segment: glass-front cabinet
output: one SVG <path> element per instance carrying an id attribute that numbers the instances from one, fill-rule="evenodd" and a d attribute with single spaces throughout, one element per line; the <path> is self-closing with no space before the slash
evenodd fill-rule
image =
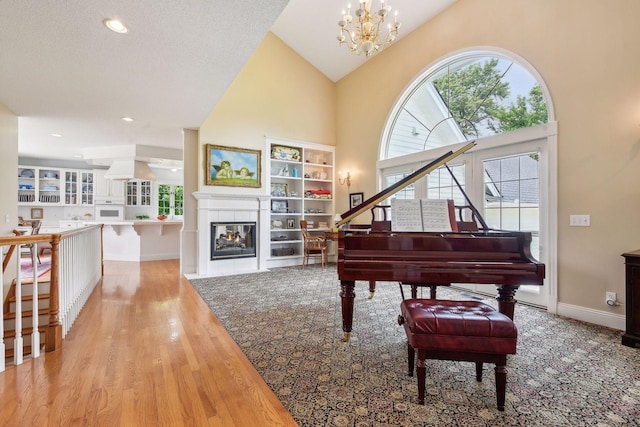
<path id="1" fill-rule="evenodd" d="M 89 171 L 74 170 L 61 168 L 18 166 L 18 205 L 62 205 L 66 206 L 93 205 L 93 173 Z"/>
<path id="2" fill-rule="evenodd" d="M 80 205 L 94 205 L 94 177 L 92 171 L 80 171 L 81 185 L 81 192 Z"/>
<path id="3" fill-rule="evenodd" d="M 270 241 L 271 247 L 269 263 L 273 267 L 299 264 L 303 255 L 303 243 L 299 220 L 304 219 L 308 222 L 308 227 L 312 233 L 323 233 L 330 229 L 334 208 L 334 185 L 333 181 L 334 171 L 334 147 L 318 144 L 269 138 L 267 150 L 270 154 L 268 165 L 268 184 L 271 198 L 270 231 Z"/>
<path id="4" fill-rule="evenodd" d="M 126 186 L 126 206 L 151 206 L 152 186 L 152 181 L 127 181 Z"/>
<path id="5" fill-rule="evenodd" d="M 64 171 L 64 205 L 77 205 L 79 198 L 79 194 L 78 187 L 79 189 L 78 174 L 80 174 L 76 171 Z"/>

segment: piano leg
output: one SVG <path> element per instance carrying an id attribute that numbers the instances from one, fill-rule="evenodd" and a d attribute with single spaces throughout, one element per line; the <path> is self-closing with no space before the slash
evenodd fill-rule
<path id="1" fill-rule="evenodd" d="M 374 280 L 370 280 L 369 283 L 369 299 L 372 299 L 374 296 L 376 285 L 376 281 Z"/>
<path id="2" fill-rule="evenodd" d="M 496 297 L 498 304 L 499 311 L 507 316 L 512 320 L 514 316 L 514 310 L 516 301 L 514 297 L 519 285 L 500 285 L 496 286 L 498 291 L 498 296 Z"/>
<path id="3" fill-rule="evenodd" d="M 355 293 L 355 281 L 341 281 L 341 290 L 340 294 L 341 298 L 343 327 L 344 335 L 341 341 L 346 342 L 349 340 L 352 329 L 353 316 Z"/>

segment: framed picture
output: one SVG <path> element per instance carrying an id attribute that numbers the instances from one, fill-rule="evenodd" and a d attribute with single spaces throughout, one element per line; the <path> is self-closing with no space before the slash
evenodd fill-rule
<path id="1" fill-rule="evenodd" d="M 279 183 L 271 183 L 271 196 L 276 197 L 288 197 L 288 189 L 287 184 Z"/>
<path id="2" fill-rule="evenodd" d="M 357 193 L 350 193 L 349 198 L 350 196 L 350 209 L 351 209 L 363 203 L 363 195 L 362 191 Z"/>
<path id="3" fill-rule="evenodd" d="M 208 144 L 206 146 L 206 185 L 261 188 L 261 151 Z"/>
<path id="4" fill-rule="evenodd" d="M 31 208 L 31 219 L 43 219 L 43 208 Z"/>
<path id="5" fill-rule="evenodd" d="M 295 228 L 295 220 L 291 218 L 289 219 L 287 219 L 287 227 L 288 229 L 292 229 Z"/>
<path id="6" fill-rule="evenodd" d="M 288 202 L 283 200 L 272 200 L 271 203 L 271 209 L 272 213 L 287 213 L 288 207 Z"/>
<path id="7" fill-rule="evenodd" d="M 271 149 L 271 158 L 276 160 L 291 161 L 300 161 L 301 159 L 300 153 L 300 149 L 291 147 L 283 146 L 273 146 Z"/>

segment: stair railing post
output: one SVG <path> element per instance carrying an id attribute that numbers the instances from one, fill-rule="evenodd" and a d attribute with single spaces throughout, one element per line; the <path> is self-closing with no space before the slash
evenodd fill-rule
<path id="1" fill-rule="evenodd" d="M 49 322 L 46 334 L 45 343 L 45 352 L 54 351 L 60 348 L 62 344 L 62 326 L 59 317 L 59 248 L 60 234 L 54 234 L 51 243 L 51 273 L 50 290 L 49 313 Z"/>
<path id="2" fill-rule="evenodd" d="M 37 243 L 33 243 L 33 249 L 31 252 L 31 259 L 33 268 L 32 293 L 32 323 L 31 346 L 31 355 L 34 359 L 40 356 L 40 347 L 39 318 L 39 301 L 38 297 L 39 291 L 38 274 L 39 276 L 38 265 L 38 247 Z"/>

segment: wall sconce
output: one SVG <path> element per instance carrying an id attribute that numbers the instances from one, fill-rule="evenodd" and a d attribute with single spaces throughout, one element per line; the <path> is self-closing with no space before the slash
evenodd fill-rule
<path id="1" fill-rule="evenodd" d="M 347 170 L 347 174 L 345 178 L 342 178 L 342 173 L 340 170 L 338 173 L 339 176 L 338 179 L 339 184 L 342 185 L 346 184 L 348 188 L 349 188 L 351 184 L 351 179 L 350 172 L 351 171 Z"/>

